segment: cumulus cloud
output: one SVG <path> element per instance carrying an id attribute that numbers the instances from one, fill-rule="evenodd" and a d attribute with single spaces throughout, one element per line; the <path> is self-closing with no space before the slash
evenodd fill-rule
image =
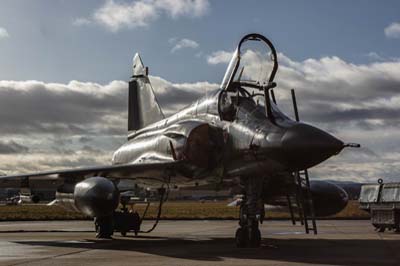
<path id="1" fill-rule="evenodd" d="M 22 145 L 15 142 L 11 140 L 11 141 L 6 142 L 0 141 L 0 154 L 11 154 L 24 153 L 28 151 L 30 149 L 27 147 Z"/>
<path id="2" fill-rule="evenodd" d="M 124 3 L 116 3 L 111 0 L 106 2 L 103 6 L 96 10 L 93 16 L 94 21 L 104 26 L 112 31 L 117 31 L 123 27 L 132 28 L 147 26 L 150 22 L 154 20 L 158 17 L 158 13 L 156 8 L 151 2 L 145 1 L 136 1 L 130 4 Z"/>
<path id="3" fill-rule="evenodd" d="M 233 52 L 226 51 L 220 50 L 222 51 L 217 51 L 212 53 L 211 55 L 207 56 L 207 63 L 213 65 L 219 64 L 223 64 L 227 63 L 231 60 Z"/>
<path id="4" fill-rule="evenodd" d="M 152 22 L 165 15 L 174 19 L 181 17 L 199 17 L 205 15 L 209 8 L 209 4 L 208 0 L 140 0 L 128 2 L 116 2 L 112 0 L 108 0 L 100 7 L 96 10 L 90 18 L 80 19 L 75 20 L 74 25 L 85 25 L 94 22 L 101 25 L 114 32 L 115 32 L 123 28 L 134 28 L 147 26 Z"/>
<path id="5" fill-rule="evenodd" d="M 371 60 L 376 61 L 385 61 L 386 59 L 382 56 L 375 52 L 370 52 L 365 55 Z"/>
<path id="6" fill-rule="evenodd" d="M 205 82 L 187 83 L 172 83 L 166 80 L 156 76 L 152 76 L 150 79 L 152 84 L 155 89 L 159 102 L 163 110 L 166 115 L 170 115 L 186 106 L 207 93 L 219 87 L 219 85 L 214 83 Z"/>
<path id="7" fill-rule="evenodd" d="M 75 26 L 79 26 L 88 25 L 92 24 L 92 21 L 86 18 L 77 18 L 73 20 L 73 25 Z"/>
<path id="8" fill-rule="evenodd" d="M 0 27 L 0 39 L 4 39 L 9 37 L 9 35 L 8 31 L 4 28 Z"/>
<path id="9" fill-rule="evenodd" d="M 384 29 L 385 36 L 389 38 L 400 38 L 400 24 L 399 22 L 396 22 L 392 23 Z"/>
<path id="10" fill-rule="evenodd" d="M 396 145 L 400 140 L 400 61 L 382 61 L 365 64 L 353 64 L 334 56 L 295 61 L 282 54 L 278 54 L 280 65 L 276 79 L 278 87 L 274 89 L 279 108 L 290 116 L 293 112 L 290 96 L 290 88 L 296 89 L 301 119 L 330 132 L 346 142 L 357 142 L 362 144 L 363 150 L 347 150 L 310 171 L 312 177 L 343 180 L 374 181 L 379 177 L 383 177 L 387 180 L 394 180 L 400 175 L 400 146 Z M 0 145 L 0 170 L 9 173 L 13 172 L 30 171 L 96 164 L 108 164 L 113 151 L 126 140 L 127 99 L 127 83 L 123 81 L 114 81 L 107 84 L 73 81 L 66 84 L 50 83 L 35 81 L 0 81 L 0 133 L 2 137 Z M 170 115 L 201 96 L 218 87 L 218 84 L 205 82 L 187 83 L 174 83 L 157 76 L 151 76 L 150 79 L 162 108 L 166 114 Z M 10 150 L 18 151 L 16 144 L 30 150 L 19 149 L 18 156 Z"/>
<path id="11" fill-rule="evenodd" d="M 8 81 L 2 80 L 0 83 L 0 99 L 8 99 L 0 104 L 0 134 L 12 133 L 24 131 L 33 132 L 41 132 L 45 131 L 62 133 L 78 133 L 85 130 L 84 128 L 94 122 L 101 124 L 107 121 L 105 116 L 112 111 L 123 111 L 124 104 L 121 103 L 126 92 L 123 88 L 127 86 L 125 82 L 119 81 L 114 81 L 104 86 L 95 83 L 72 81 L 68 84 L 47 83 L 36 81 Z M 107 128 L 103 126 L 103 131 Z M 106 99 L 107 104 L 104 105 Z"/>
<path id="12" fill-rule="evenodd" d="M 161 10 L 165 12 L 170 16 L 174 18 L 181 16 L 190 16 L 199 17 L 204 15 L 208 12 L 209 4 L 208 0 L 155 0 L 153 2 L 156 7 Z"/>
<path id="13" fill-rule="evenodd" d="M 177 40 L 174 38 L 172 39 L 170 39 L 169 42 L 174 45 L 172 49 L 171 48 L 171 53 L 173 53 L 177 51 L 182 49 L 187 48 L 195 49 L 199 47 L 199 45 L 196 41 L 184 38 L 179 40 Z"/>

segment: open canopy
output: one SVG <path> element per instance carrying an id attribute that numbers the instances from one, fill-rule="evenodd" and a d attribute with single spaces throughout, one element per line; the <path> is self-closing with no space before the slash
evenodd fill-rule
<path id="1" fill-rule="evenodd" d="M 222 90 L 235 91 L 241 87 L 245 87 L 256 88 L 260 90 L 271 85 L 278 67 L 276 51 L 271 42 L 265 37 L 259 34 L 252 33 L 254 34 L 249 34 L 242 38 L 237 48 L 233 54 L 232 58 L 228 67 L 221 85 Z"/>

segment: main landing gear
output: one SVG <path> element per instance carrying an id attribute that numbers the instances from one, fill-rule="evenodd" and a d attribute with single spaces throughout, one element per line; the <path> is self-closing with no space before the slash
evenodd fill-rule
<path id="1" fill-rule="evenodd" d="M 135 236 L 137 236 L 139 232 L 142 221 L 141 217 L 135 212 L 128 212 L 127 208 L 122 208 L 121 212 L 116 210 L 112 216 L 101 217 L 97 217 L 94 219 L 95 225 L 96 234 L 96 238 L 101 238 L 110 239 L 115 231 L 120 232 L 122 236 L 126 236 L 128 232 L 134 232 Z"/>
<path id="2" fill-rule="evenodd" d="M 263 182 L 263 178 L 257 177 L 249 177 L 247 178 L 242 178 L 241 181 L 244 186 L 244 190 L 245 194 L 240 206 L 239 228 L 237 230 L 235 236 L 235 240 L 237 247 L 242 248 L 253 248 L 261 246 L 261 234 L 259 228 L 259 224 L 263 221 L 265 214 L 263 203 L 261 199 L 261 195 Z"/>
<path id="3" fill-rule="evenodd" d="M 113 216 L 105 216 L 103 217 L 95 217 L 94 219 L 96 234 L 96 238 L 111 239 L 114 231 L 114 221 Z"/>
<path id="4" fill-rule="evenodd" d="M 145 231 L 140 230 L 141 226 L 143 220 L 146 215 L 150 205 L 150 202 L 146 201 L 140 203 L 146 203 L 146 207 L 141 217 L 139 215 L 137 212 L 128 212 L 125 202 L 122 202 L 123 207 L 122 207 L 121 211 L 115 210 L 112 215 L 99 217 L 95 217 L 94 219 L 96 234 L 96 238 L 111 239 L 114 231 L 117 231 L 121 233 L 121 235 L 125 237 L 128 232 L 134 232 L 136 237 L 139 233 L 149 233 L 153 231 L 156 227 L 160 219 L 163 204 L 167 199 L 168 195 L 168 191 L 163 187 L 158 189 L 159 198 L 159 202 L 157 216 L 155 221 L 152 227 Z"/>

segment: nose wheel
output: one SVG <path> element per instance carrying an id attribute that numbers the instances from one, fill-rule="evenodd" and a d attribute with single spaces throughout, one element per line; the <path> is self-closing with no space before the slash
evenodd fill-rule
<path id="1" fill-rule="evenodd" d="M 245 228 L 239 227 L 236 232 L 235 237 L 236 246 L 239 248 L 255 248 L 260 246 L 261 244 L 261 233 L 258 227 L 243 227 Z"/>

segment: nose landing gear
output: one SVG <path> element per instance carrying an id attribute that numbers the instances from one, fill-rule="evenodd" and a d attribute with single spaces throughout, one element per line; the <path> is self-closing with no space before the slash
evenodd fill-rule
<path id="1" fill-rule="evenodd" d="M 261 235 L 260 231 L 258 227 L 258 221 L 257 224 L 252 226 L 247 226 L 238 228 L 236 232 L 235 237 L 236 246 L 240 248 L 255 248 L 260 246 L 261 244 Z"/>
<path id="2" fill-rule="evenodd" d="M 242 178 L 241 180 L 244 186 L 245 195 L 240 207 L 239 227 L 236 232 L 235 237 L 236 246 L 240 248 L 253 248 L 261 246 L 261 233 L 259 229 L 259 224 L 263 221 L 265 214 L 264 207 L 261 199 L 261 195 L 263 182 L 263 178 L 259 177 L 249 177 L 247 178 Z"/>

